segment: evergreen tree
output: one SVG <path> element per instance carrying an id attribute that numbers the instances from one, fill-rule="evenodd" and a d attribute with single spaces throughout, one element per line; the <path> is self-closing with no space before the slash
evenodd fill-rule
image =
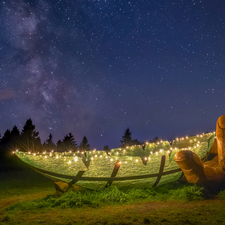
<path id="1" fill-rule="evenodd" d="M 20 132 L 17 127 L 18 126 L 14 126 L 11 132 L 11 137 L 10 144 L 12 149 L 18 149 L 20 145 L 19 141 L 20 139 Z"/>
<path id="2" fill-rule="evenodd" d="M 77 145 L 75 140 L 72 134 L 73 133 L 70 133 L 66 135 L 63 140 L 62 143 L 65 150 L 63 151 L 76 151 L 77 149 Z"/>
<path id="3" fill-rule="evenodd" d="M 87 140 L 86 136 L 84 136 L 82 141 L 79 147 L 80 150 L 83 151 L 89 151 L 90 149 L 90 144 L 88 144 L 88 140 Z"/>
<path id="4" fill-rule="evenodd" d="M 25 124 L 22 130 L 21 135 L 21 140 L 22 150 L 27 151 L 37 152 L 42 151 L 42 147 L 41 140 L 39 136 L 39 131 L 38 133 L 35 129 L 35 125 L 33 125 L 33 123 L 31 119 L 28 119 Z"/>
<path id="5" fill-rule="evenodd" d="M 56 150 L 56 146 L 53 141 L 52 139 L 53 139 L 51 132 L 49 136 L 49 137 L 46 141 L 45 143 L 44 141 L 43 147 L 45 151 L 49 151 L 49 152 L 53 150 L 54 152 Z"/>
<path id="6" fill-rule="evenodd" d="M 134 139 L 131 141 L 131 145 L 142 145 L 142 143 L 136 139 Z"/>
<path id="7" fill-rule="evenodd" d="M 126 131 L 125 130 L 123 137 L 122 135 L 122 140 L 120 141 L 121 143 L 120 147 L 125 148 L 123 147 L 131 146 L 132 145 L 132 141 L 131 132 L 129 128 L 127 128 Z"/>
<path id="8" fill-rule="evenodd" d="M 156 136 L 153 140 L 154 143 L 160 142 L 160 139 Z"/>
<path id="9" fill-rule="evenodd" d="M 10 148 L 11 133 L 9 129 L 7 129 L 4 134 L 2 138 L 1 139 L 1 144 L 2 148 Z"/>
<path id="10" fill-rule="evenodd" d="M 105 145 L 103 148 L 103 149 L 106 153 L 108 156 L 110 152 L 110 147 L 109 149 L 108 145 Z"/>
<path id="11" fill-rule="evenodd" d="M 57 151 L 59 152 L 63 152 L 64 150 L 64 148 L 61 140 L 60 139 L 57 143 Z"/>
<path id="12" fill-rule="evenodd" d="M 1 137 L 0 148 L 0 162 L 8 161 L 7 160 L 8 157 L 7 156 L 9 155 L 10 147 L 11 133 L 9 129 L 7 129 L 4 134 L 2 138 Z"/>

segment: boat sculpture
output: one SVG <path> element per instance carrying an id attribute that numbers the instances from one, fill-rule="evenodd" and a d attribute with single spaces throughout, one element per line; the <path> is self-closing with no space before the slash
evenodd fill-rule
<path id="1" fill-rule="evenodd" d="M 183 176 L 183 172 L 173 158 L 177 152 L 185 150 L 193 151 L 200 159 L 205 160 L 213 145 L 215 133 L 211 133 L 203 134 L 192 137 L 184 137 L 173 141 L 172 145 L 167 141 L 155 143 L 147 143 L 143 146 L 139 145 L 123 148 L 115 148 L 108 152 L 94 150 L 86 152 L 82 152 L 78 151 L 74 152 L 46 152 L 38 153 L 15 151 L 16 156 L 36 171 L 56 181 L 62 181 L 71 184 L 75 184 L 82 187 L 93 189 L 100 189 L 112 185 L 116 185 L 117 187 L 148 188 L 154 186 L 160 185 L 175 181 L 179 179 Z"/>

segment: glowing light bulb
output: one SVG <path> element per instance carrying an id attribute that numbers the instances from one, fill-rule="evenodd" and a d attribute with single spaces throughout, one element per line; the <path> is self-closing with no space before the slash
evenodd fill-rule
<path id="1" fill-rule="evenodd" d="M 146 145 L 148 145 L 148 142 L 146 142 Z"/>
<path id="2" fill-rule="evenodd" d="M 138 162 L 138 159 L 136 159 L 136 162 Z"/>
<path id="3" fill-rule="evenodd" d="M 12 153 L 14 154 L 16 152 L 13 151 Z"/>
<path id="4" fill-rule="evenodd" d="M 108 158 L 108 156 L 104 157 L 107 158 Z"/>
<path id="5" fill-rule="evenodd" d="M 97 155 L 94 156 L 97 157 Z"/>
<path id="6" fill-rule="evenodd" d="M 91 160 L 93 160 L 93 157 L 91 157 Z"/>
<path id="7" fill-rule="evenodd" d="M 146 160 L 147 160 L 147 157 L 143 158 Z"/>
<path id="8" fill-rule="evenodd" d="M 127 164 L 127 161 L 124 162 Z"/>
<path id="9" fill-rule="evenodd" d="M 102 158 L 102 155 L 100 155 L 100 158 Z"/>
<path id="10" fill-rule="evenodd" d="M 67 162 L 70 164 L 71 164 L 71 161 Z"/>
<path id="11" fill-rule="evenodd" d="M 158 155 L 158 152 L 156 152 L 156 155 Z"/>
<path id="12" fill-rule="evenodd" d="M 112 157 L 110 160 L 113 161 Z"/>
<path id="13" fill-rule="evenodd" d="M 56 159 L 58 159 L 58 156 L 56 156 Z"/>
<path id="14" fill-rule="evenodd" d="M 47 158 L 47 156 L 44 157 Z"/>

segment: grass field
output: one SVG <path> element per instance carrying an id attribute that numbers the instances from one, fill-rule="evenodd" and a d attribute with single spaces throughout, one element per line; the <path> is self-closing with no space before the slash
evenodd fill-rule
<path id="1" fill-rule="evenodd" d="M 55 191 L 53 181 L 48 179 L 32 170 L 28 168 L 16 171 L 0 171 L 0 225 L 11 224 L 11 225 L 20 224 L 26 225 L 31 224 L 52 224 L 56 225 L 61 224 L 65 225 L 80 224 L 118 224 L 122 225 L 129 224 L 225 224 L 225 215 L 224 211 L 225 203 L 223 191 L 219 196 L 210 196 L 200 187 L 193 185 L 184 185 L 179 183 L 175 183 L 156 188 L 142 189 L 119 190 L 115 187 L 100 191 L 83 191 L 74 193 L 70 192 L 65 194 L 58 198 L 53 197 Z"/>

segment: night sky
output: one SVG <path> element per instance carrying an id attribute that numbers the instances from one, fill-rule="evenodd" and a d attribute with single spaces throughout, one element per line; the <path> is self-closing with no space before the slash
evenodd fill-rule
<path id="1" fill-rule="evenodd" d="M 142 141 L 152 139 L 156 136 L 171 140 L 175 138 L 215 130 L 216 121 L 219 116 L 225 114 L 225 0 L 127 0 L 22 0 L 0 0 L 0 131 L 3 136 L 6 129 L 11 129 L 15 124 L 21 130 L 28 118 L 32 119 L 43 143 L 52 132 L 55 143 L 71 131 L 74 136 L 78 145 L 85 134 L 92 148 L 102 149 L 105 144 L 111 148 L 118 146 L 126 128 L 130 128 L 132 132 L 132 138 Z"/>

